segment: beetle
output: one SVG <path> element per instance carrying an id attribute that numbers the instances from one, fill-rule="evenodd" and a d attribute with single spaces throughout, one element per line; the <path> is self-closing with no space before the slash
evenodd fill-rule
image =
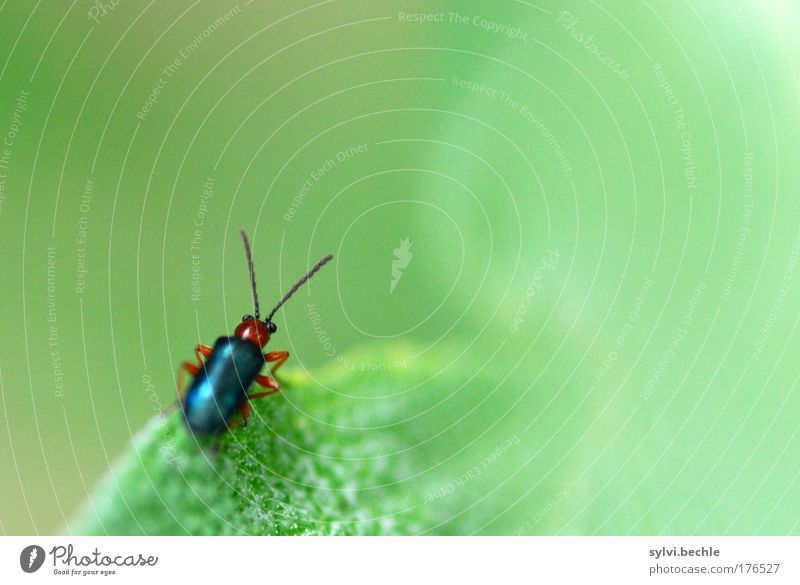
<path id="1" fill-rule="evenodd" d="M 200 344 L 195 347 L 196 363 L 183 362 L 179 371 L 178 394 L 185 421 L 190 431 L 196 435 L 218 435 L 230 429 L 230 424 L 238 412 L 246 426 L 250 410 L 250 400 L 271 395 L 279 391 L 280 387 L 273 376 L 276 371 L 289 357 L 288 351 L 261 352 L 278 328 L 271 319 L 276 312 L 292 295 L 334 256 L 328 254 L 315 264 L 308 273 L 296 282 L 272 310 L 265 319 L 261 320 L 251 248 L 247 234 L 244 230 L 240 230 L 245 249 L 256 315 L 245 315 L 236 328 L 233 335 L 219 337 L 212 347 Z M 183 379 L 184 371 L 195 377 L 187 390 L 183 393 Z M 248 390 L 253 383 L 268 390 L 249 394 Z M 268 375 L 260 375 L 264 363 L 273 363 Z"/>

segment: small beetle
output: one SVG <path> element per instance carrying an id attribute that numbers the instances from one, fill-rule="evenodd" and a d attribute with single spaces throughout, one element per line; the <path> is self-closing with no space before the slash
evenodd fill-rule
<path id="1" fill-rule="evenodd" d="M 269 375 L 259 375 L 264 363 L 274 363 L 269 374 L 274 373 L 289 357 L 288 351 L 261 352 L 278 328 L 271 320 L 275 313 L 290 297 L 324 265 L 332 259 L 332 255 L 325 256 L 303 277 L 297 281 L 272 310 L 265 320 L 261 321 L 251 249 L 246 231 L 240 230 L 244 244 L 255 308 L 255 316 L 245 315 L 232 336 L 218 338 L 213 347 L 198 344 L 195 348 L 196 363 L 183 362 L 179 373 L 178 394 L 187 426 L 195 435 L 210 435 L 223 433 L 230 428 L 229 423 L 237 413 L 241 413 L 245 426 L 250 412 L 250 400 L 267 396 L 278 392 L 280 388 L 276 380 Z M 182 389 L 184 370 L 195 377 L 184 395 Z M 251 394 L 247 392 L 253 382 L 270 390 Z M 200 355 L 207 359 L 204 363 Z"/>

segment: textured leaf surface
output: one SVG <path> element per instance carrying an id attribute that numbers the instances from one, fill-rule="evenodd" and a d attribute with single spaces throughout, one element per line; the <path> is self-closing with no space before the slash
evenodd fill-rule
<path id="1" fill-rule="evenodd" d="M 408 506 L 403 490 L 392 484 L 408 472 L 405 457 L 393 457 L 391 468 L 384 454 L 395 450 L 402 440 L 391 429 L 371 432 L 356 428 L 387 414 L 366 407 L 367 415 L 354 411 L 350 400 L 322 386 L 367 394 L 377 378 L 362 372 L 323 375 L 323 384 L 298 373 L 283 376 L 284 393 L 254 402 L 249 424 L 224 435 L 216 447 L 214 439 L 197 440 L 186 430 L 179 411 L 153 419 L 134 441 L 128 452 L 101 484 L 82 512 L 77 532 L 91 534 L 374 534 L 415 531 L 421 526 L 422 513 L 412 512 L 395 519 L 392 514 Z M 383 390 L 389 390 L 394 377 L 384 378 Z M 403 376 L 396 383 L 408 380 Z"/>

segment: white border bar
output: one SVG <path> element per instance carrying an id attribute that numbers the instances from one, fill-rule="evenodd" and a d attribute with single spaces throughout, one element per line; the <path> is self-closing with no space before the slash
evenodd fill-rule
<path id="1" fill-rule="evenodd" d="M 155 578 L 160 582 L 185 583 L 192 579 L 222 583 L 266 582 L 295 583 L 399 584 L 472 582 L 489 583 L 558 583 L 568 581 L 612 583 L 766 583 L 771 584 L 800 583 L 800 537 L 641 537 L 626 537 L 294 537 L 0 537 L 0 583 L 48 582 L 138 584 Z M 20 568 L 20 552 L 29 545 L 42 546 L 47 556 L 37 572 L 28 574 Z M 137 560 L 158 557 L 153 566 L 99 566 L 94 562 L 125 562 L 127 557 Z M 65 564 L 67 546 L 72 545 L 74 558 Z M 711 574 L 720 567 L 734 567 L 728 574 Z M 101 576 L 102 571 L 114 570 L 114 575 Z M 99 574 L 83 576 L 84 569 Z"/>

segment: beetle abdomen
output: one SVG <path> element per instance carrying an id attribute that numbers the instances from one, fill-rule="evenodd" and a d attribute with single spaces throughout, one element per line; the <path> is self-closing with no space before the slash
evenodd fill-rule
<path id="1" fill-rule="evenodd" d="M 194 433 L 203 434 L 217 433 L 227 430 L 229 421 L 235 416 L 247 398 L 247 391 L 264 364 L 264 358 L 258 345 L 251 341 L 237 337 L 220 337 L 215 342 L 212 355 L 200 370 L 187 391 L 183 405 L 184 416 L 188 426 Z"/>

